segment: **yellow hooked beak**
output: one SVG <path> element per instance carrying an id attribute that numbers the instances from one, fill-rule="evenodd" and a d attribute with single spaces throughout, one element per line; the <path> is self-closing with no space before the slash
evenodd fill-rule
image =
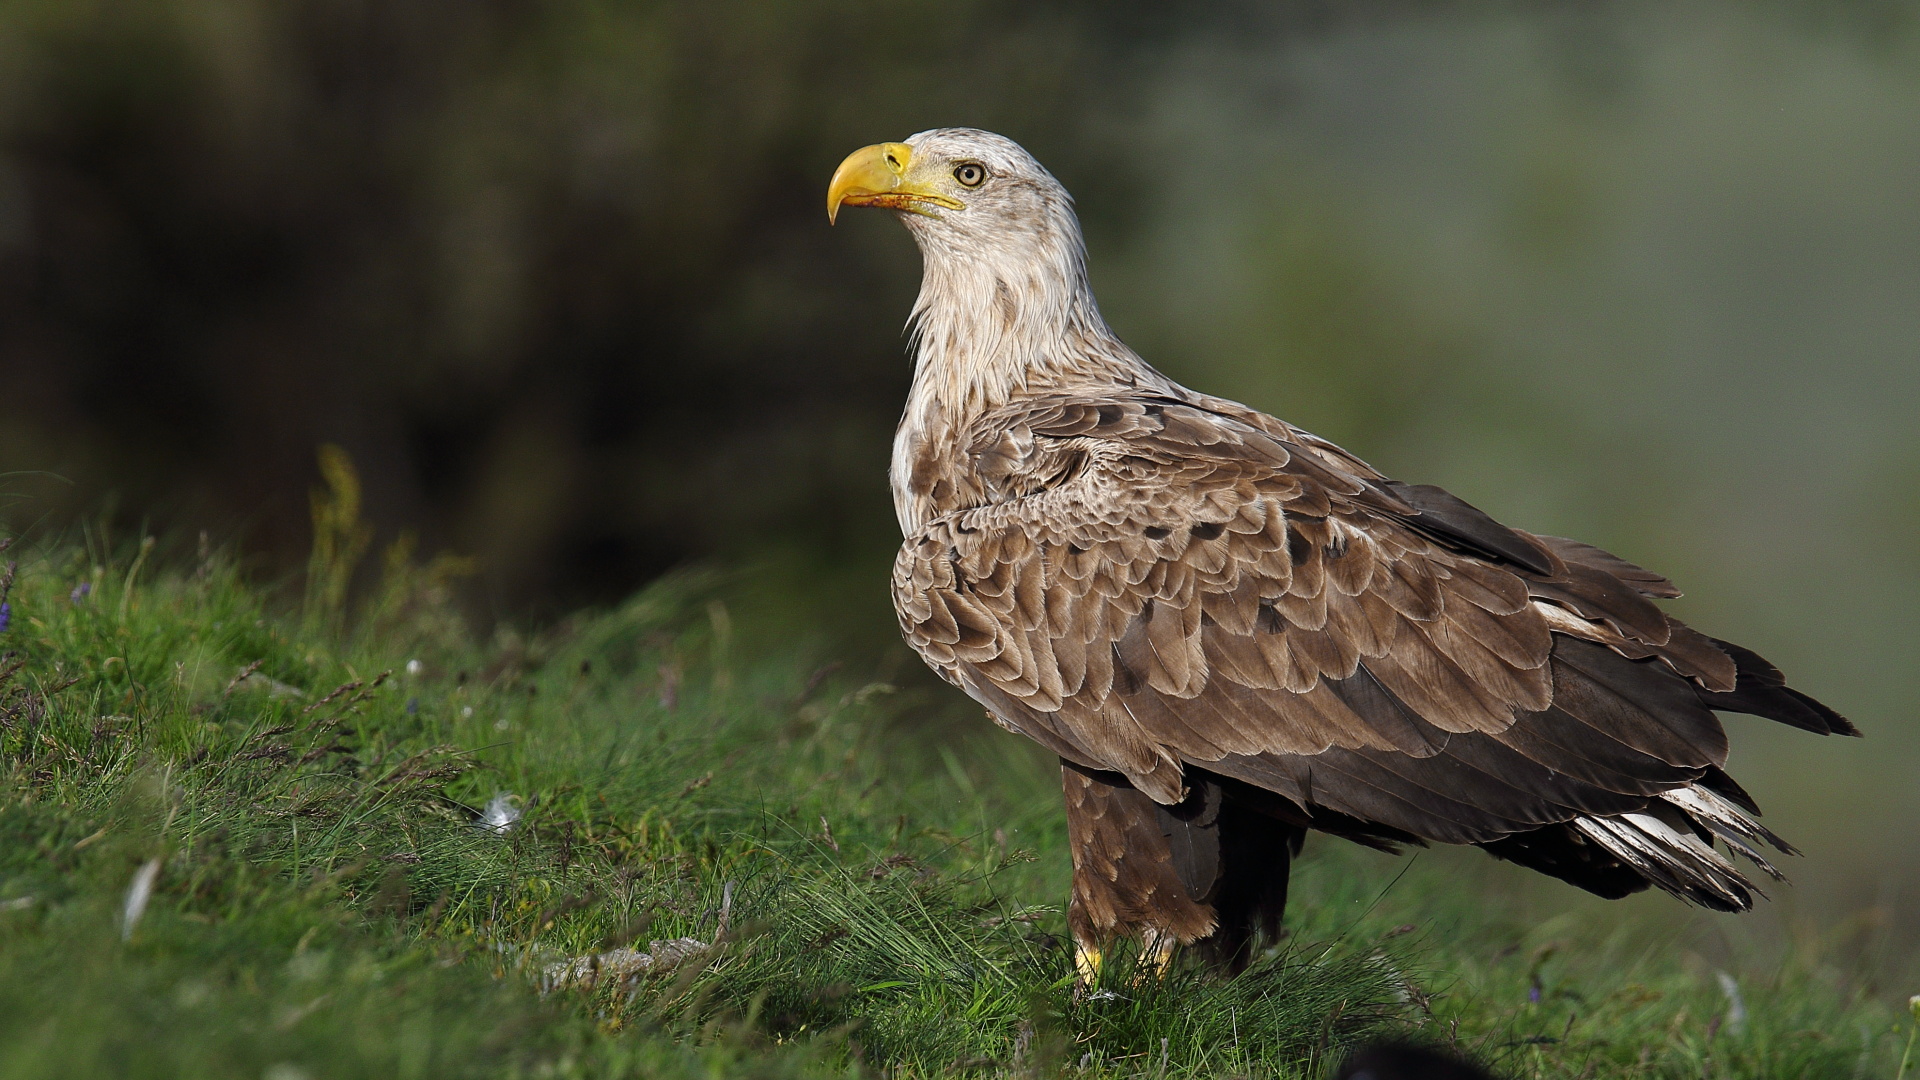
<path id="1" fill-rule="evenodd" d="M 830 223 L 836 220 L 841 205 L 872 206 L 905 210 L 930 216 L 939 216 L 925 204 L 952 209 L 963 209 L 965 204 L 956 199 L 910 182 L 905 178 L 913 157 L 912 147 L 902 143 L 883 143 L 865 147 L 848 156 L 835 171 L 828 190 L 828 210 Z"/>

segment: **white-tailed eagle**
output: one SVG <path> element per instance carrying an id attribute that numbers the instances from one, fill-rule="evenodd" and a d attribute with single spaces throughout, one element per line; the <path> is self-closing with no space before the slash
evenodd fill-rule
<path id="1" fill-rule="evenodd" d="M 940 129 L 854 152 L 832 177 L 827 205 L 894 208 L 924 253 L 924 282 L 913 312 L 915 375 L 894 446 L 890 480 L 904 540 L 892 582 L 902 633 L 935 671 L 975 699 L 1002 725 L 1060 755 L 1075 869 L 1069 920 L 1083 974 L 1115 937 L 1132 936 L 1163 956 L 1176 944 L 1200 946 L 1229 968 L 1244 965 L 1257 938 L 1278 934 L 1292 858 L 1310 829 L 1381 847 L 1432 842 L 1472 845 L 1610 898 L 1656 886 L 1709 909 L 1746 910 L 1755 887 L 1716 843 L 1778 877 L 1760 848 L 1791 849 L 1758 822 L 1755 803 L 1723 770 L 1729 745 L 1715 709 L 1757 714 L 1820 734 L 1858 734 L 1841 715 L 1790 687 L 1762 657 L 1684 626 L 1652 601 L 1679 595 L 1667 579 L 1586 544 L 1510 529 L 1442 489 L 1390 480 L 1338 446 L 1242 405 L 1182 388 L 1150 367 L 1106 327 L 1087 282 L 1082 236 L 1067 191 L 1018 144 L 982 130 Z"/>

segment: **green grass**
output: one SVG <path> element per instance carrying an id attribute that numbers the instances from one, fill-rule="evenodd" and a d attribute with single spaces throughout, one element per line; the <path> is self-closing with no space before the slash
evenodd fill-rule
<path id="1" fill-rule="evenodd" d="M 1076 993 L 1062 927 L 1067 858 L 1053 765 L 924 682 L 897 691 L 778 626 L 736 625 L 719 583 L 686 576 L 536 635 L 473 640 L 446 603 L 445 571 L 391 559 L 385 585 L 353 621 L 324 597 L 287 612 L 218 558 L 174 565 L 145 547 L 115 557 L 74 547 L 12 551 L 20 562 L 0 666 L 0 1076 L 238 1076 L 255 1077 L 1060 1075 L 1089 1077 L 1318 1076 L 1354 1040 L 1382 1033 L 1453 1044 L 1516 1077 L 1892 1076 L 1910 1032 L 1901 994 L 1867 985 L 1818 941 L 1734 971 L 1746 1015 L 1733 1018 L 1716 969 L 1686 951 L 1683 928 L 1655 936 L 1592 905 L 1537 923 L 1462 871 L 1486 866 L 1429 853 L 1409 864 L 1319 841 L 1299 868 L 1289 941 L 1248 975 L 1225 981 L 1182 968 L 1161 979 L 1111 964 L 1103 995 Z M 711 946 L 679 965 L 542 994 L 543 972 L 568 958 L 679 937 Z M 130 882 L 157 859 L 152 900 L 131 927 L 123 919 Z M 482 808 L 503 793 L 522 816 L 503 834 L 475 827 Z"/>

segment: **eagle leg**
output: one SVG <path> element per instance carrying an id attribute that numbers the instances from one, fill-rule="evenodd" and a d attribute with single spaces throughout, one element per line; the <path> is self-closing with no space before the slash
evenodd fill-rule
<path id="1" fill-rule="evenodd" d="M 1234 974 L 1246 969 L 1261 944 L 1277 942 L 1282 935 L 1282 920 L 1288 897 L 1291 861 L 1301 850 L 1306 827 L 1281 821 L 1230 797 L 1224 798 L 1215 831 L 1219 848 L 1219 873 L 1204 897 L 1213 907 L 1218 925 L 1213 934 L 1191 945 L 1214 966 Z"/>
<path id="2" fill-rule="evenodd" d="M 1068 920 L 1075 947 L 1076 972 L 1084 985 L 1096 981 L 1107 948 L 1119 938 L 1139 941 L 1144 959 L 1163 972 L 1179 946 L 1192 946 L 1216 966 L 1236 972 L 1248 964 L 1257 938 L 1278 938 L 1285 903 L 1290 862 L 1305 831 L 1227 798 L 1227 789 L 1217 779 L 1197 771 L 1189 779 L 1189 798 L 1171 807 L 1160 805 L 1117 774 L 1095 771 L 1064 761 L 1062 773 L 1074 873 Z"/>

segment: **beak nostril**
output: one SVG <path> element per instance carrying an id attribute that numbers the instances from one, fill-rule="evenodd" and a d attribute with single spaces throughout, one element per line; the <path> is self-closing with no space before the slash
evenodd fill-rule
<path id="1" fill-rule="evenodd" d="M 919 186 L 906 177 L 915 159 L 912 148 L 903 144 L 877 144 L 862 148 L 849 155 L 835 171 L 828 188 L 828 214 L 833 221 L 842 205 L 883 207 L 926 216 L 939 216 L 932 208 L 963 209 L 958 201 L 937 191 Z"/>

